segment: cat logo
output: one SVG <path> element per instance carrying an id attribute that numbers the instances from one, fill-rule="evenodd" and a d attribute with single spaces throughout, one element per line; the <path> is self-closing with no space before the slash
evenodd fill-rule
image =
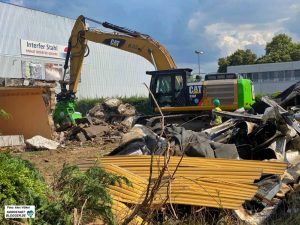
<path id="1" fill-rule="evenodd" d="M 115 47 L 119 47 L 120 41 L 119 40 L 111 39 L 110 45 Z"/>
<path id="2" fill-rule="evenodd" d="M 202 86 L 200 85 L 196 85 L 192 86 L 189 86 L 189 94 L 193 94 L 193 95 L 197 94 L 201 94 L 201 90 Z"/>
<path id="3" fill-rule="evenodd" d="M 123 46 L 122 45 L 126 42 L 125 41 L 124 39 L 114 39 L 110 38 L 112 39 L 105 39 L 103 42 L 103 44 L 109 45 L 110 46 L 119 48 Z"/>

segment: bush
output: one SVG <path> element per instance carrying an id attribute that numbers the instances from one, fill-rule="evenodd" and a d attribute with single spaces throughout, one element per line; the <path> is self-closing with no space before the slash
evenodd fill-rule
<path id="1" fill-rule="evenodd" d="M 79 215 L 82 207 L 83 209 L 82 225 L 93 221 L 96 217 L 100 217 L 104 220 L 106 224 L 116 224 L 110 206 L 112 201 L 110 196 L 107 192 L 107 187 L 116 183 L 119 182 L 125 181 L 126 184 L 129 184 L 128 180 L 123 177 L 116 176 L 106 172 L 99 167 L 93 167 L 85 172 L 81 172 L 77 166 L 64 165 L 63 169 L 54 190 L 56 194 L 56 199 L 43 210 L 43 224 L 69 225 L 73 224 L 73 211 L 76 207 Z"/>
<path id="2" fill-rule="evenodd" d="M 4 209 L 5 205 L 35 205 L 36 211 L 35 219 L 28 219 L 26 224 L 49 225 L 72 225 L 74 218 L 73 214 L 75 207 L 78 211 L 78 215 L 82 212 L 81 224 L 86 224 L 93 221 L 96 218 L 102 218 L 105 223 L 110 225 L 115 224 L 114 218 L 111 209 L 111 198 L 107 191 L 107 187 L 116 183 L 121 182 L 129 185 L 129 181 L 125 178 L 108 173 L 99 167 L 92 167 L 85 172 L 81 172 L 77 166 L 64 165 L 61 173 L 53 190 L 46 186 L 45 182 L 42 178 L 30 163 L 21 159 L 13 157 L 7 154 L 0 154 L 0 224 L 9 225 L 11 221 L 4 218 Z"/>
<path id="3" fill-rule="evenodd" d="M 47 190 L 46 184 L 42 178 L 30 163 L 21 159 L 12 157 L 7 154 L 0 153 L 0 218 L 0 224 L 9 224 L 8 220 L 4 219 L 4 209 L 5 205 L 34 205 L 38 208 L 40 208 L 46 204 L 47 204 L 46 190 Z"/>
<path id="4" fill-rule="evenodd" d="M 141 97 L 136 96 L 132 97 L 119 97 L 124 103 L 128 103 L 134 106 L 139 113 L 143 115 L 149 115 L 153 113 L 151 108 L 150 106 L 150 102 L 147 97 Z M 78 111 L 82 113 L 84 115 L 86 115 L 91 108 L 95 106 L 95 104 L 100 103 L 101 103 L 106 99 L 104 98 L 94 98 L 92 99 L 81 99 L 76 102 L 76 111 Z"/>

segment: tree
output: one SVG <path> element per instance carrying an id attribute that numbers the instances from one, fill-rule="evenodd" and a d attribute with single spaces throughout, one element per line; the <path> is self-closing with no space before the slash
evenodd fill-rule
<path id="1" fill-rule="evenodd" d="M 249 50 L 250 49 L 244 50 L 238 50 L 231 55 L 223 58 L 219 58 L 218 63 L 219 67 L 218 72 L 227 72 L 227 66 L 238 65 L 260 64 L 267 63 L 285 62 L 292 61 L 300 61 L 300 43 L 294 43 L 291 37 L 286 34 L 279 34 L 274 36 L 271 41 L 266 44 L 265 51 L 264 55 L 256 59 L 256 55 Z"/>
<path id="2" fill-rule="evenodd" d="M 219 58 L 218 63 L 219 66 L 218 71 L 220 73 L 225 73 L 227 71 L 228 61 L 226 57 L 224 58 Z"/>
<path id="3" fill-rule="evenodd" d="M 294 47 L 294 45 L 292 41 L 292 38 L 285 34 L 278 34 L 272 38 L 272 41 L 266 44 L 266 49 L 265 47 L 266 55 L 278 54 L 283 55 L 289 55 L 293 49 Z"/>
<path id="4" fill-rule="evenodd" d="M 293 62 L 294 61 L 300 61 L 300 43 L 295 43 L 290 55 Z"/>
<path id="5" fill-rule="evenodd" d="M 291 61 L 294 59 L 292 58 L 297 58 L 297 52 L 293 53 L 294 57 L 292 57 L 292 52 L 293 52 L 295 48 L 295 44 L 292 42 L 292 38 L 285 34 L 278 34 L 272 38 L 271 42 L 267 43 L 266 46 L 265 51 L 266 51 L 265 55 L 259 58 L 256 63 L 265 63 L 286 62 Z"/>
<path id="6" fill-rule="evenodd" d="M 227 70 L 227 66 L 242 65 L 254 64 L 256 60 L 257 55 L 250 50 L 251 49 L 243 50 L 239 49 L 232 54 L 232 55 L 222 58 L 221 57 L 218 61 L 219 69 L 218 67 L 218 72 L 226 72 Z"/>

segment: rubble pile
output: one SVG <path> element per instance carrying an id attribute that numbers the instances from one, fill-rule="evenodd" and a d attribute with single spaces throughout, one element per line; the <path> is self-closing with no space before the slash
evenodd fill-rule
<path id="1" fill-rule="evenodd" d="M 237 149 L 240 160 L 253 160 L 276 161 L 285 162 L 288 166 L 285 172 L 282 176 L 266 175 L 257 181 L 258 191 L 251 201 L 246 201 L 243 207 L 236 211 L 236 216 L 250 224 L 260 224 L 266 221 L 271 215 L 275 213 L 277 208 L 285 197 L 287 193 L 294 191 L 299 185 L 300 169 L 300 159 L 299 155 L 300 147 L 300 135 L 299 122 L 296 117 L 297 107 L 293 107 L 289 111 L 282 107 L 274 101 L 267 97 L 263 97 L 262 101 L 265 106 L 264 114 L 258 114 L 254 115 L 245 113 L 227 112 L 215 112 L 217 114 L 230 119 L 221 125 L 204 131 L 211 140 L 229 144 L 234 144 Z"/>
<path id="2" fill-rule="evenodd" d="M 136 115 L 136 111 L 134 107 L 127 103 L 124 104 L 121 100 L 114 98 L 105 100 L 102 104 L 98 103 L 90 110 L 85 118 L 77 120 L 75 125 L 63 131 L 60 135 L 60 142 L 79 141 L 81 144 L 89 140 L 92 140 L 98 143 L 105 142 L 116 142 L 120 140 L 124 133 L 127 133 L 132 126 L 134 121 L 134 116 Z"/>
<path id="3" fill-rule="evenodd" d="M 161 155 L 168 147 L 169 155 L 183 155 L 196 157 L 232 159 L 242 162 L 251 162 L 256 163 L 263 161 L 286 163 L 287 167 L 284 174 L 276 174 L 263 172 L 261 177 L 255 180 L 254 184 L 258 187 L 256 193 L 250 200 L 246 200 L 234 213 L 238 218 L 249 224 L 260 224 L 264 222 L 274 214 L 287 193 L 293 192 L 299 186 L 300 174 L 300 108 L 294 106 L 287 109 L 280 106 L 279 104 L 267 97 L 263 97 L 262 102 L 252 109 L 252 114 L 248 113 L 244 110 L 238 110 L 235 112 L 219 111 L 214 113 L 223 117 L 225 122 L 218 126 L 213 127 L 200 132 L 189 131 L 174 125 L 167 125 L 164 130 L 163 137 L 155 133 L 149 128 L 141 125 L 136 125 L 122 138 L 120 146 L 112 151 L 108 156 L 127 155 Z M 263 112 L 263 114 L 256 113 L 258 111 Z"/>

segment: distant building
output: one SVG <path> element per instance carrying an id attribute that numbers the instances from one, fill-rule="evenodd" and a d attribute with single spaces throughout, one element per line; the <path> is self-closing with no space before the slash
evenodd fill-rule
<path id="1" fill-rule="evenodd" d="M 234 66 L 230 66 L 227 68 L 227 72 L 238 73 L 242 74 L 245 78 L 252 79 L 256 93 L 272 93 L 285 90 L 288 87 L 296 82 L 300 81 L 300 61 L 291 61 L 293 62 L 270 63 L 264 64 L 244 65 Z"/>
<path id="2" fill-rule="evenodd" d="M 7 3 L 0 2 L 0 26 L 1 30 L 0 41 L 0 77 L 57 80 L 61 79 L 63 72 L 63 66 L 67 48 L 67 45 L 75 19 L 65 17 L 39 11 Z M 147 96 L 148 92 L 143 83 L 150 84 L 150 76 L 146 75 L 146 71 L 154 70 L 154 66 L 145 59 L 140 56 L 97 43 L 88 42 L 90 52 L 89 56 L 84 59 L 77 96 L 81 98 L 107 97 L 114 96 L 131 96 L 138 95 Z"/>

